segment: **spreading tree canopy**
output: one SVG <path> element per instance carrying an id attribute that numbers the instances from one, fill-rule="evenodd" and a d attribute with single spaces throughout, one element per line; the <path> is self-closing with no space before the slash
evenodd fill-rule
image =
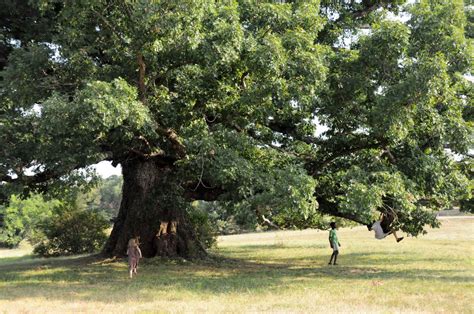
<path id="1" fill-rule="evenodd" d="M 437 225 L 432 211 L 448 206 L 453 200 L 470 197 L 469 179 L 455 160 L 468 156 L 472 141 L 472 85 L 466 77 L 472 64 L 472 24 L 465 18 L 472 15 L 462 1 L 425 1 L 411 6 L 402 1 L 255 1 L 251 0 L 207 1 L 46 0 L 18 1 L 1 0 L 0 37 L 0 195 L 4 201 L 13 193 L 57 191 L 87 182 L 87 167 L 105 159 L 122 166 L 124 179 L 122 205 L 104 252 L 121 256 L 130 237 L 140 235 L 144 255 L 164 254 L 197 255 L 203 252 L 187 214 L 190 200 L 221 201 L 236 210 L 289 227 L 317 227 L 324 213 L 367 224 L 381 212 L 396 212 L 398 227 L 412 235 L 420 234 L 426 224 Z M 173 238 L 155 237 L 161 222 L 177 222 L 177 233 Z M 173 233 L 176 224 L 170 224 L 166 231 Z"/>

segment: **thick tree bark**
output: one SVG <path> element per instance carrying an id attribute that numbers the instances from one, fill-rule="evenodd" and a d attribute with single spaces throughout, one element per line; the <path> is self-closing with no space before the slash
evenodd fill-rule
<path id="1" fill-rule="evenodd" d="M 173 200 L 178 191 L 173 188 L 173 179 L 174 171 L 173 166 L 160 164 L 152 160 L 140 161 L 122 163 L 124 181 L 122 203 L 111 234 L 106 244 L 103 252 L 110 256 L 125 256 L 129 239 L 140 236 L 140 247 L 144 257 L 165 256 L 198 257 L 206 254 L 204 249 L 197 239 L 192 225 L 189 221 L 184 208 L 180 208 Z M 165 230 L 160 230 L 160 226 L 166 224 Z"/>

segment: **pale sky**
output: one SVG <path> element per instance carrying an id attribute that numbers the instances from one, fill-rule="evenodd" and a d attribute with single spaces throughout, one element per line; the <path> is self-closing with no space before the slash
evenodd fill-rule
<path id="1" fill-rule="evenodd" d="M 112 175 L 121 175 L 122 170 L 120 165 L 116 166 L 118 167 L 113 167 L 110 161 L 102 161 L 93 166 L 101 177 L 106 178 Z"/>

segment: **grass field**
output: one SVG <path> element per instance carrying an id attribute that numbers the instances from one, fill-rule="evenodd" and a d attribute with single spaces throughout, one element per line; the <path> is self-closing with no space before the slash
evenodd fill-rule
<path id="1" fill-rule="evenodd" d="M 283 313 L 347 312 L 370 313 L 474 313 L 474 219 L 443 219 L 441 229 L 431 230 L 428 235 L 418 238 L 408 238 L 397 244 L 392 237 L 381 241 L 375 240 L 366 228 L 342 229 L 338 232 L 342 246 L 338 266 L 327 266 L 330 253 L 326 232 L 310 230 L 262 233 L 221 237 L 212 253 L 218 257 L 212 260 L 195 262 L 148 259 L 141 263 L 138 276 L 132 280 L 127 278 L 127 266 L 124 260 L 110 261 L 87 256 L 69 258 L 43 259 L 20 255 L 26 251 L 0 251 L 0 313 L 63 313 L 67 312 L 138 313 L 237 313 L 260 312 Z"/>

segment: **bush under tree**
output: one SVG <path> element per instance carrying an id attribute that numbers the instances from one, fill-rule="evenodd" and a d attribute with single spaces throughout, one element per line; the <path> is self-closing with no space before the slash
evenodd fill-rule
<path id="1" fill-rule="evenodd" d="M 101 213 L 95 211 L 81 210 L 68 206 L 62 206 L 56 210 L 51 218 L 43 221 L 38 227 L 38 237 L 32 240 L 35 245 L 34 252 L 42 256 L 51 256 L 68 255 L 88 253 L 93 253 L 101 249 L 107 238 L 105 231 L 109 226 L 108 222 Z"/>

